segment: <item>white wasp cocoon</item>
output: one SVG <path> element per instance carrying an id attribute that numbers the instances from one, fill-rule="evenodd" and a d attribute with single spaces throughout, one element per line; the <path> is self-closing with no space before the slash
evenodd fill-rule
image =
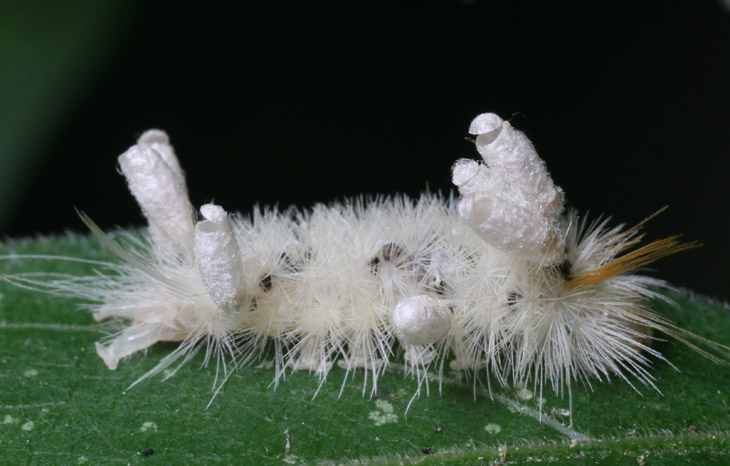
<path id="1" fill-rule="evenodd" d="M 544 265 L 556 264 L 564 258 L 565 238 L 560 226 L 560 220 L 564 202 L 562 190 L 553 183 L 544 163 L 538 156 L 531 142 L 523 133 L 514 129 L 511 124 L 491 112 L 477 116 L 471 123 L 469 133 L 477 136 L 476 146 L 486 165 L 470 160 L 458 160 L 453 168 L 453 182 L 459 188 L 462 198 L 459 204 L 459 212 L 479 233 L 489 244 L 504 251 Z"/>
<path id="2" fill-rule="evenodd" d="M 194 259 L 200 277 L 209 295 L 218 308 L 229 313 L 236 312 L 241 306 L 246 297 L 243 267 L 240 251 L 227 214 L 221 207 L 213 204 L 208 204 L 201 207 L 200 211 L 205 219 L 197 223 L 195 229 Z"/>
<path id="3" fill-rule="evenodd" d="M 190 254 L 193 246 L 193 209 L 188 198 L 188 192 L 183 172 L 165 133 L 158 130 L 151 130 L 144 133 L 136 144 L 118 158 L 119 166 L 127 180 L 130 190 L 140 205 L 148 221 L 150 234 L 159 251 L 171 255 Z"/>
<path id="4" fill-rule="evenodd" d="M 183 172 L 164 131 L 147 131 L 118 161 L 149 223 L 149 241 L 140 242 L 135 234 L 119 233 L 113 241 L 82 214 L 94 234 L 123 261 L 112 266 L 116 275 L 52 281 L 44 288 L 90 299 L 96 320 L 114 318 L 127 324 L 104 344 L 97 342 L 97 352 L 109 369 L 115 369 L 121 360 L 160 341 L 180 341 L 182 346 L 135 383 L 159 372 L 182 357 L 184 362 L 202 346 L 226 368 L 239 368 L 269 353 L 275 359 L 275 384 L 290 370 L 314 371 L 323 382 L 333 367 L 366 371 L 363 389 L 376 394 L 378 378 L 396 356 L 405 358 L 407 371 L 418 379 L 417 395 L 434 367 L 440 378 L 445 367 L 472 373 L 475 385 L 480 377 L 494 378 L 502 385 L 547 384 L 560 394 L 574 382 L 607 381 L 611 376 L 656 388 L 648 366 L 663 356 L 649 345 L 659 331 L 690 345 L 691 336 L 646 307 L 648 298 L 663 298 L 653 288 L 663 282 L 636 273 L 636 269 L 662 257 L 695 246 L 672 237 L 637 247 L 639 226 L 609 228 L 606 221 L 589 224 L 574 212 L 563 213 L 564 198 L 526 136 L 495 114 L 480 114 L 470 126 L 483 162 L 461 159 L 453 167 L 453 181 L 462 196 L 458 200 L 427 194 L 414 201 L 402 196 L 315 206 L 310 210 L 254 210 L 250 217 L 229 216 L 222 207 L 207 203 L 201 209 L 202 219 L 195 225 Z M 16 277 L 25 287 L 39 283 Z"/>
<path id="5" fill-rule="evenodd" d="M 447 335 L 450 328 L 451 312 L 439 299 L 428 295 L 417 295 L 400 300 L 395 308 L 392 320 L 396 333 L 405 343 L 413 345 L 424 345 L 436 343 Z"/>

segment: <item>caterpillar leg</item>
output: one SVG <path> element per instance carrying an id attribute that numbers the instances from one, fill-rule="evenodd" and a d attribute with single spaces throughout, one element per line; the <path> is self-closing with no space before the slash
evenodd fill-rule
<path id="1" fill-rule="evenodd" d="M 324 376 L 330 371 L 333 365 L 327 350 L 327 341 L 326 337 L 318 337 L 300 340 L 296 352 L 297 354 L 293 358 L 289 364 L 292 369 L 296 371 L 306 371 L 315 373 Z"/>
<path id="2" fill-rule="evenodd" d="M 364 369 L 376 372 L 383 368 L 385 363 L 384 359 L 377 357 L 378 351 L 373 348 L 371 342 L 363 342 L 351 346 L 350 352 L 341 359 L 337 361 L 339 367 L 347 370 L 358 369 Z"/>
<path id="3" fill-rule="evenodd" d="M 401 344 L 405 349 L 404 359 L 410 366 L 428 366 L 439 354 L 429 345 L 411 345 L 401 342 Z"/>

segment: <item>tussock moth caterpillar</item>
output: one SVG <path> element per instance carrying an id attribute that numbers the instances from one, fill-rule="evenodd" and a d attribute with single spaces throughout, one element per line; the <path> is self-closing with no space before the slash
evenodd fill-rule
<path id="1" fill-rule="evenodd" d="M 528 138 L 494 113 L 476 116 L 469 130 L 483 161 L 459 159 L 452 169 L 460 198 L 423 194 L 418 200 L 399 196 L 315 206 L 309 210 L 255 209 L 249 216 L 229 215 L 220 205 L 206 204 L 197 215 L 189 202 L 184 175 L 165 132 L 150 130 L 119 158 L 119 165 L 149 224 L 148 234 L 121 233 L 112 240 L 84 214 L 79 214 L 92 231 L 122 262 L 108 265 L 108 275 L 45 283 L 7 276 L 8 281 L 90 300 L 95 320 L 117 318 L 127 323 L 120 332 L 95 345 L 98 354 L 109 369 L 116 369 L 120 361 L 160 341 L 179 341 L 181 345 L 132 386 L 177 362 L 185 363 L 201 349 L 224 368 L 224 376 L 213 388 L 217 391 L 234 370 L 260 358 L 268 345 L 273 345 L 276 384 L 291 370 L 310 371 L 324 381 L 335 363 L 346 371 L 365 370 L 364 392 L 376 393 L 378 378 L 401 353 L 408 371 L 417 377 L 417 395 L 431 370 L 441 377 L 446 363 L 453 369 L 505 385 L 533 383 L 563 393 L 576 381 L 606 381 L 614 376 L 634 386 L 635 382 L 655 388 L 650 358 L 665 360 L 650 344 L 656 331 L 671 336 L 716 361 L 720 360 L 687 340 L 695 337 L 647 308 L 646 299 L 663 297 L 654 290 L 662 281 L 635 273 L 636 269 L 668 255 L 697 246 L 671 237 L 640 246 L 640 228 L 609 227 L 607 220 L 592 223 L 565 209 L 563 191 L 556 186 Z"/>

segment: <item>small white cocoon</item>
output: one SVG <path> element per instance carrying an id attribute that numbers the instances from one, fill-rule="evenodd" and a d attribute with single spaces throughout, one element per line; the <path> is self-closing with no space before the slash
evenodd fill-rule
<path id="1" fill-rule="evenodd" d="M 452 169 L 452 180 L 459 190 L 462 198 L 459 204 L 459 212 L 489 244 L 501 250 L 543 265 L 550 265 L 561 261 L 564 255 L 565 241 L 559 224 L 564 202 L 562 190 L 553 183 L 545 165 L 526 136 L 495 114 L 487 113 L 478 116 L 472 121 L 469 132 L 477 136 L 476 145 L 486 164 L 464 159 L 457 161 Z"/>
<path id="2" fill-rule="evenodd" d="M 417 295 L 400 300 L 394 310 L 392 321 L 398 336 L 406 343 L 413 345 L 423 345 L 436 343 L 447 335 L 451 325 L 451 311 L 437 298 L 427 295 Z"/>
<path id="3" fill-rule="evenodd" d="M 194 258 L 198 273 L 209 295 L 218 308 L 229 313 L 237 311 L 246 297 L 244 279 L 243 265 L 239 248 L 227 213 L 219 206 L 212 204 L 208 204 L 201 207 L 201 212 L 205 220 L 200 221 L 196 224 L 195 233 Z"/>
<path id="4" fill-rule="evenodd" d="M 193 220 L 193 209 L 188 198 L 187 189 L 183 173 L 171 147 L 165 140 L 167 136 L 162 131 L 149 131 L 140 138 L 140 142 L 129 149 L 118 158 L 119 165 L 126 178 L 131 192 L 138 202 L 148 222 L 151 236 L 155 244 L 160 251 L 173 256 L 181 254 L 188 255 L 192 252 L 194 231 Z M 142 141 L 152 141 L 151 145 Z"/>

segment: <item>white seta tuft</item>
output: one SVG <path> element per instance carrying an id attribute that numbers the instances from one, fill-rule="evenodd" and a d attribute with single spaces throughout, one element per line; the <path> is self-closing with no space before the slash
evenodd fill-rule
<path id="1" fill-rule="evenodd" d="M 658 296 L 649 288 L 662 282 L 632 273 L 609 273 L 606 266 L 637 241 L 634 230 L 608 229 L 604 221 L 589 227 L 572 212 L 563 216 L 563 195 L 525 135 L 494 114 L 479 115 L 469 128 L 484 163 L 460 159 L 453 168 L 453 180 L 461 194 L 460 200 L 429 195 L 413 200 L 402 196 L 315 206 L 310 210 L 255 210 L 248 217 L 230 216 L 220 206 L 209 204 L 201 208 L 202 219 L 195 225 L 184 177 L 165 132 L 146 131 L 136 144 L 119 157 L 119 164 L 149 223 L 149 236 L 142 240 L 130 233 L 112 240 L 82 214 L 93 233 L 123 261 L 119 264 L 105 264 L 107 274 L 61 280 L 37 281 L 21 277 L 7 278 L 20 285 L 89 299 L 96 320 L 115 318 L 127 322 L 122 330 L 96 349 L 108 368 L 115 369 L 121 360 L 160 341 L 181 341 L 180 346 L 140 381 L 176 362 L 184 363 L 203 348 L 206 364 L 213 358 L 222 372 L 216 382 L 217 391 L 233 370 L 273 352 L 277 384 L 289 370 L 310 371 L 324 380 L 336 364 L 348 371 L 363 370 L 367 376 L 362 391 L 375 393 L 379 376 L 402 353 L 408 372 L 418 379 L 417 397 L 431 370 L 441 375 L 447 362 L 454 369 L 496 380 L 502 385 L 533 383 L 563 393 L 576 381 L 607 381 L 612 377 L 656 388 L 650 369 L 651 358 L 664 359 L 650 344 L 653 331 L 662 331 L 685 342 L 687 335 L 647 308 L 646 299 Z"/>

